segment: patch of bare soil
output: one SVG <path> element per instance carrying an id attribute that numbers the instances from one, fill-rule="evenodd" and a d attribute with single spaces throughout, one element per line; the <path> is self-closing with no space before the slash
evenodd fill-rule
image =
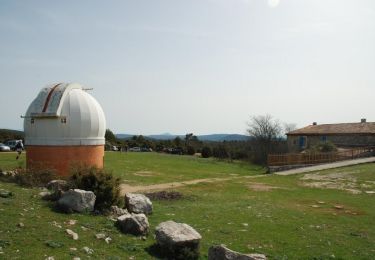
<path id="1" fill-rule="evenodd" d="M 120 187 L 120 191 L 121 195 L 124 195 L 125 193 L 132 192 L 148 191 L 157 190 L 163 190 L 176 188 L 189 185 L 207 182 L 208 183 L 213 182 L 226 181 L 234 178 L 236 177 L 231 177 L 233 178 L 225 178 L 197 179 L 188 181 L 180 182 L 175 182 L 159 184 L 155 184 L 146 186 L 135 186 L 127 184 L 121 184 Z"/>
<path id="2" fill-rule="evenodd" d="M 183 197 L 182 193 L 174 191 L 169 191 L 171 192 L 165 191 L 158 191 L 160 192 L 145 193 L 146 196 L 152 200 L 167 200 L 169 201 L 174 200 L 178 200 L 183 198 Z"/>
<path id="3" fill-rule="evenodd" d="M 302 186 L 314 188 L 332 189 L 343 190 L 349 193 L 354 194 L 360 194 L 362 193 L 361 189 L 361 185 L 358 183 L 356 178 L 352 174 L 357 172 L 334 172 L 329 174 L 322 174 L 316 173 L 306 174 L 301 178 L 300 178 Z"/>
<path id="4" fill-rule="evenodd" d="M 285 189 L 281 187 L 272 186 L 262 183 L 257 183 L 251 182 L 253 183 L 248 183 L 246 186 L 250 189 L 254 191 L 270 191 L 274 189 Z"/>

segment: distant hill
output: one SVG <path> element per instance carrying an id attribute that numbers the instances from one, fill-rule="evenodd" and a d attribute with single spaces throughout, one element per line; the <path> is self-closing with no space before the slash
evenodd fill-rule
<path id="1" fill-rule="evenodd" d="M 214 141 L 218 142 L 227 141 L 244 141 L 249 140 L 249 136 L 237 134 L 212 134 L 208 135 L 199 135 L 197 136 L 199 140 L 204 141 Z M 144 136 L 145 138 L 157 140 L 172 140 L 176 138 L 176 137 L 180 137 L 181 139 L 185 139 L 185 135 L 162 134 L 161 134 L 159 135 L 148 135 Z M 116 134 L 116 137 L 120 139 L 129 139 L 133 137 L 135 135 L 127 134 Z"/>
<path id="2" fill-rule="evenodd" d="M 24 132 L 22 131 L 7 129 L 0 129 L 0 142 L 2 142 L 11 139 L 23 139 L 24 137 Z"/>

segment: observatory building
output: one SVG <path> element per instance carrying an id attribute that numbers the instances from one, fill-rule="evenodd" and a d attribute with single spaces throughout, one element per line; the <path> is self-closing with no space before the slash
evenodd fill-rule
<path id="1" fill-rule="evenodd" d="M 58 175 L 68 175 L 71 167 L 78 164 L 83 165 L 94 166 L 103 168 L 106 123 L 104 113 L 98 102 L 89 94 L 85 90 L 81 85 L 74 83 L 61 83 L 43 88 L 38 95 L 30 105 L 24 117 L 24 126 L 27 164 L 27 168 L 38 167 L 48 167 L 56 170 Z"/>

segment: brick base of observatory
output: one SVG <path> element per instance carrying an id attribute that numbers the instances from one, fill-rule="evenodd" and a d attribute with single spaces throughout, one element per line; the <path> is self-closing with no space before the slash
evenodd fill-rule
<path id="1" fill-rule="evenodd" d="M 39 167 L 43 167 L 50 168 L 54 169 L 59 176 L 69 176 L 71 167 L 79 165 L 95 166 L 99 168 L 103 168 L 104 164 L 104 145 L 75 146 L 36 146 L 30 145 L 26 147 L 26 158 L 27 168 Z"/>

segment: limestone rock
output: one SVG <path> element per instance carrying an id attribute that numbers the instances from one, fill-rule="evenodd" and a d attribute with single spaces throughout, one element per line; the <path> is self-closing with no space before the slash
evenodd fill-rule
<path id="1" fill-rule="evenodd" d="M 86 246 L 82 248 L 82 252 L 83 251 L 87 254 L 93 254 L 94 252 L 94 250 Z"/>
<path id="2" fill-rule="evenodd" d="M 111 216 L 118 217 L 126 214 L 130 214 L 129 213 L 127 209 L 120 208 L 117 206 L 111 206 L 110 211 Z"/>
<path id="3" fill-rule="evenodd" d="M 66 212 L 70 212 L 73 211 L 81 213 L 84 212 L 92 212 L 94 209 L 95 202 L 96 198 L 95 194 L 91 191 L 87 191 L 78 189 L 71 189 L 63 194 L 61 198 L 58 200 L 57 205 L 60 209 Z"/>
<path id="4" fill-rule="evenodd" d="M 126 214 L 117 218 L 117 225 L 120 229 L 122 232 L 132 234 L 137 236 L 140 235 L 144 235 L 148 234 L 149 230 L 149 224 L 147 216 L 144 214 Z"/>
<path id="5" fill-rule="evenodd" d="M 195 229 L 188 225 L 184 223 L 177 223 L 173 221 L 167 221 L 159 224 L 156 228 L 155 233 L 156 237 L 156 241 L 163 251 L 170 255 L 181 255 L 181 253 L 188 251 L 194 254 L 199 255 L 199 244 L 202 237 Z"/>
<path id="6" fill-rule="evenodd" d="M 151 214 L 153 209 L 152 204 L 152 203 L 149 198 L 142 194 L 128 193 L 125 196 L 125 202 L 127 210 L 132 213 L 142 213 L 147 215 Z"/>
<path id="7" fill-rule="evenodd" d="M 234 251 L 227 248 L 223 245 L 218 245 L 216 246 L 211 246 L 209 249 L 208 256 L 208 260 L 265 260 L 267 259 L 265 255 L 261 254 L 242 254 Z"/>
<path id="8" fill-rule="evenodd" d="M 72 240 L 78 240 L 78 234 L 73 231 L 69 229 L 66 229 L 66 233 L 74 239 Z"/>

